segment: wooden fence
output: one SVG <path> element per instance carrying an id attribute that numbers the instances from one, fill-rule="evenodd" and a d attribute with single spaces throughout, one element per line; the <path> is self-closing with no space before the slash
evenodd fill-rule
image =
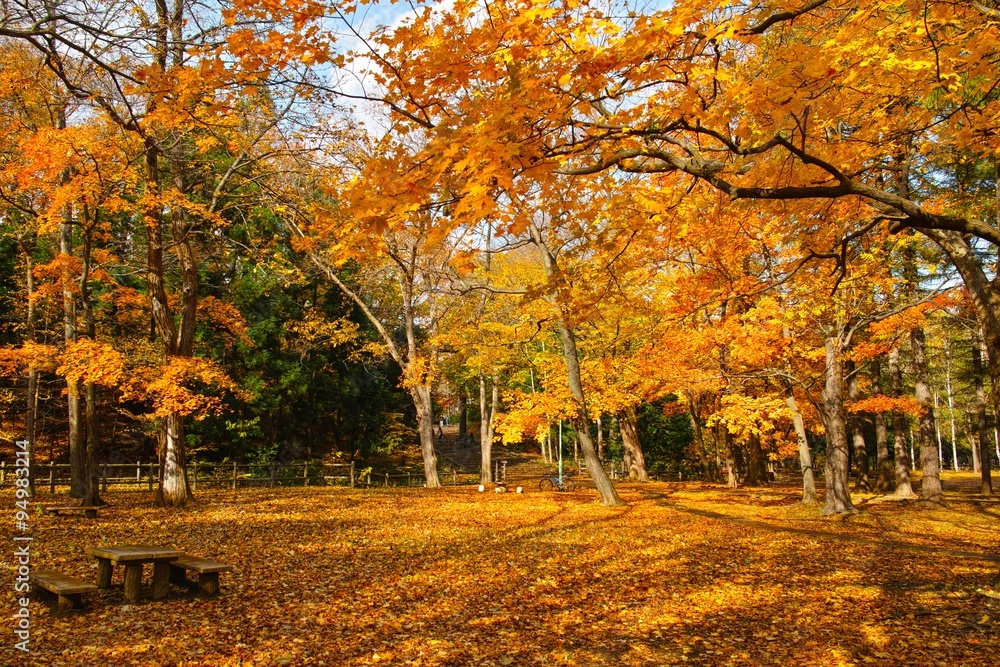
<path id="1" fill-rule="evenodd" d="M 361 468 L 355 463 L 321 463 L 317 462 L 248 464 L 228 463 L 205 463 L 194 461 L 188 465 L 188 476 L 192 489 L 258 487 L 319 486 L 368 487 L 424 487 L 425 479 L 423 473 L 403 472 L 380 472 Z M 101 491 L 152 491 L 158 483 L 159 465 L 153 462 L 137 462 L 133 464 L 102 463 L 97 466 Z M 70 465 L 51 462 L 34 466 L 35 491 L 54 493 L 70 486 Z M 556 474 L 554 465 L 521 465 L 508 470 L 508 461 L 494 461 L 494 480 L 507 482 L 536 480 Z M 441 485 L 454 486 L 479 485 L 480 473 L 451 469 L 438 472 Z M 6 462 L 0 462 L 0 488 L 14 485 L 14 468 Z M 586 468 L 567 464 L 563 472 L 574 477 L 580 482 L 590 481 Z M 609 462 L 604 466 L 613 480 L 627 476 L 619 463 Z"/>
<path id="2" fill-rule="evenodd" d="M 354 463 L 333 464 L 310 462 L 283 464 L 276 463 L 264 464 L 204 463 L 195 461 L 188 465 L 188 478 L 193 490 L 201 488 L 222 488 L 296 486 L 325 485 L 354 487 L 358 480 Z M 123 490 L 128 491 L 153 490 L 158 483 L 159 463 L 136 462 L 135 464 L 121 464 L 103 463 L 96 467 L 102 492 Z M 69 464 L 50 463 L 33 466 L 36 491 L 47 490 L 54 495 L 57 489 L 68 488 L 71 480 Z M 5 462 L 0 462 L 0 487 L 14 484 L 14 469 Z"/>

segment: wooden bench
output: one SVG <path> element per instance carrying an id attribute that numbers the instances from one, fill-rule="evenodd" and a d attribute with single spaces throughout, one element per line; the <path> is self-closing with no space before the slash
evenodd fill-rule
<path id="1" fill-rule="evenodd" d="M 52 516 L 57 516 L 62 512 L 84 511 L 86 518 L 97 518 L 99 506 L 47 506 L 45 509 L 46 513 Z"/>
<path id="2" fill-rule="evenodd" d="M 95 591 L 99 588 L 95 584 L 91 584 L 62 574 L 53 570 L 39 568 L 31 571 L 28 578 L 36 585 L 57 595 L 58 599 L 57 611 L 61 613 L 76 608 L 82 608 L 82 593 Z"/>
<path id="3" fill-rule="evenodd" d="M 190 570 L 198 574 L 197 584 L 199 592 L 207 594 L 215 594 L 219 592 L 219 573 L 232 571 L 234 567 L 216 561 L 184 555 L 177 559 L 170 562 L 170 576 L 171 582 L 180 585 L 187 585 L 186 571 Z"/>

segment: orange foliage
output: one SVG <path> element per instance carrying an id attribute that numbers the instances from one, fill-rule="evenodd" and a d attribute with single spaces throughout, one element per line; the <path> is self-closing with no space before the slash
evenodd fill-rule
<path id="1" fill-rule="evenodd" d="M 861 413 L 882 414 L 896 412 L 916 417 L 922 413 L 922 406 L 913 396 L 906 396 L 895 398 L 880 394 L 856 401 L 847 405 L 847 410 L 852 413 Z"/>

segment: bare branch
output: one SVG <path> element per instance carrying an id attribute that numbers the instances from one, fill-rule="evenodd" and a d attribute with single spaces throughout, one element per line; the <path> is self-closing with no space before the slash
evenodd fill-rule
<path id="1" fill-rule="evenodd" d="M 759 35 L 763 33 L 772 26 L 778 23 L 792 20 L 827 3 L 829 0 L 812 0 L 798 9 L 775 13 L 770 16 L 760 23 L 741 32 L 742 34 L 751 35 Z"/>

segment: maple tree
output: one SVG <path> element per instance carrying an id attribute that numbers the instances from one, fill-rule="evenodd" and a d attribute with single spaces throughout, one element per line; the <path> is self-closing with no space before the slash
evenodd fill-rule
<path id="1" fill-rule="evenodd" d="M 196 234 L 201 226 L 218 224 L 219 211 L 239 182 L 260 177 L 254 173 L 262 157 L 280 148 L 280 128 L 304 93 L 308 80 L 296 75 L 296 64 L 324 63 L 329 57 L 326 38 L 314 24 L 322 9 L 274 6 L 263 12 L 252 6 L 235 6 L 204 17 L 182 0 L 168 6 L 163 2 L 125 12 L 110 30 L 104 24 L 121 9 L 111 4 L 95 14 L 73 3 L 12 3 L 6 7 L 0 35 L 23 41 L 42 54 L 46 65 L 71 97 L 80 100 L 140 145 L 142 192 L 135 205 L 142 216 L 148 252 L 146 278 L 150 309 L 166 357 L 192 357 L 194 349 L 199 289 Z M 164 413 L 160 433 L 160 497 L 165 504 L 181 506 L 191 497 L 187 482 L 183 410 Z M 164 231 L 167 227 L 181 275 L 180 304 L 173 305 L 164 279 Z M 191 160 L 219 148 L 225 152 L 216 171 L 193 171 Z M 244 123 L 234 113 L 252 101 L 258 109 Z M 187 20 L 198 14 L 198 23 Z"/>
<path id="2" fill-rule="evenodd" d="M 488 21 L 480 20 L 476 3 L 457 3 L 446 11 L 426 11 L 380 39 L 384 97 L 397 113 L 399 133 L 421 132 L 426 148 L 409 174 L 413 195 L 393 205 L 408 206 L 447 169 L 453 182 L 464 182 L 461 211 L 494 210 L 493 192 L 519 196 L 534 183 L 550 185 L 557 174 L 582 175 L 607 171 L 670 175 L 655 187 L 684 187 L 694 179 L 737 199 L 780 201 L 784 217 L 796 206 L 797 220 L 822 219 L 828 201 L 842 201 L 855 208 L 856 230 L 844 229 L 843 242 L 878 225 L 918 231 L 939 245 L 962 275 L 986 330 L 997 331 L 996 291 L 968 239 L 995 245 L 996 229 L 979 217 L 973 199 L 916 183 L 917 177 L 947 171 L 955 152 L 990 150 L 972 140 L 996 111 L 991 91 L 992 74 L 982 69 L 995 47 L 996 24 L 975 7 L 965 7 L 956 19 L 949 3 L 900 7 L 876 4 L 860 12 L 818 1 L 789 12 L 765 4 L 719 10 L 712 4 L 690 3 L 617 21 L 597 7 L 573 4 L 557 7 L 529 1 L 491 4 Z M 928 473 L 927 497 L 937 495 Z M 966 112 L 985 124 L 967 125 Z"/>

